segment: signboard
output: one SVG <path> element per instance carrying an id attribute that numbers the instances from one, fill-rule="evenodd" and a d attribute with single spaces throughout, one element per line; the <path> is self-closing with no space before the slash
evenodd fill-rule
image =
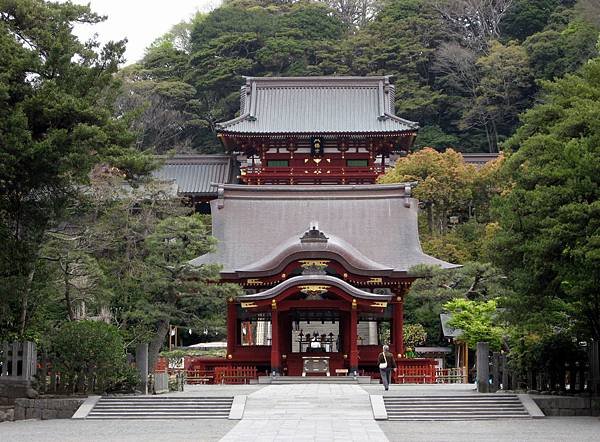
<path id="1" fill-rule="evenodd" d="M 317 136 L 311 138 L 311 156 L 315 157 L 319 157 L 323 156 L 324 152 L 324 144 L 323 139 L 324 138 Z"/>

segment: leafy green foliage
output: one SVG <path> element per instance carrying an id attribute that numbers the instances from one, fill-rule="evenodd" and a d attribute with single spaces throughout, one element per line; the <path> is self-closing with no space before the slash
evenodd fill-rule
<path id="1" fill-rule="evenodd" d="M 465 264 L 461 269 L 443 270 L 434 266 L 416 266 L 410 270 L 412 274 L 419 277 L 412 285 L 405 301 L 405 322 L 422 324 L 427 333 L 427 344 L 438 345 L 445 343 L 441 335 L 440 314 L 444 312 L 445 304 L 454 300 L 463 300 L 482 302 L 499 298 L 503 299 L 512 294 L 505 277 L 501 271 L 489 264 L 483 264 L 474 262 Z"/>
<path id="2" fill-rule="evenodd" d="M 490 248 L 494 259 L 510 276 L 520 296 L 512 298 L 512 320 L 516 323 L 527 321 L 542 334 L 571 329 L 585 337 L 600 338 L 600 305 L 597 287 L 600 280 L 600 226 L 599 222 L 600 130 L 598 123 L 600 115 L 600 57 L 591 60 L 578 72 L 551 83 L 544 83 L 544 101 L 523 115 L 523 125 L 511 141 L 512 145 L 519 146 L 519 151 L 509 158 L 506 165 L 511 181 L 511 188 L 495 203 L 500 227 Z"/>
<path id="3" fill-rule="evenodd" d="M 92 166 L 99 162 L 107 162 L 120 168 L 121 172 L 131 178 L 147 173 L 153 165 L 139 152 L 129 147 L 134 138 L 128 132 L 126 122 L 113 117 L 111 103 L 116 92 L 115 72 L 122 59 L 125 42 L 110 42 L 101 48 L 94 40 L 83 44 L 71 32 L 74 23 L 94 24 L 103 20 L 86 7 L 67 3 L 50 3 L 39 0 L 7 0 L 0 3 L 0 135 L 0 241 L 5 245 L 0 252 L 0 296 L 3 312 L 0 327 L 3 331 L 24 334 L 29 318 L 29 300 L 45 229 L 60 222 L 66 208 L 74 198 L 77 186 L 85 183 Z"/>
<path id="4" fill-rule="evenodd" d="M 440 153 L 430 148 L 426 148 L 405 157 L 398 159 L 394 167 L 379 179 L 379 183 L 387 183 L 416 181 L 418 184 L 414 192 L 415 197 L 427 205 L 429 229 L 431 233 L 436 232 L 443 233 L 447 230 L 448 217 L 466 209 L 472 196 L 472 187 L 475 174 L 475 168 L 465 163 L 463 157 L 452 149 Z"/>
<path id="5" fill-rule="evenodd" d="M 503 342 L 503 328 L 496 325 L 497 319 L 497 307 L 496 300 L 492 299 L 487 301 L 476 301 L 458 298 L 450 301 L 444 304 L 444 309 L 453 314 L 448 324 L 457 329 L 463 330 L 458 340 L 465 342 L 469 348 L 475 349 L 478 342 L 486 342 L 490 344 L 490 349 L 495 350 L 500 350 Z"/>
<path id="6" fill-rule="evenodd" d="M 403 335 L 404 343 L 405 347 L 413 349 L 417 346 L 425 343 L 427 339 L 427 333 L 423 325 L 419 324 L 404 324 L 403 331 Z"/>
<path id="7" fill-rule="evenodd" d="M 112 325 L 96 321 L 65 322 L 50 339 L 50 349 L 54 366 L 61 374 L 62 382 L 70 386 L 73 392 L 78 387 L 80 392 L 93 392 L 102 393 L 110 390 L 118 386 L 123 387 L 128 386 L 130 390 L 137 381 L 135 376 L 127 366 L 123 341 L 118 329 Z"/>

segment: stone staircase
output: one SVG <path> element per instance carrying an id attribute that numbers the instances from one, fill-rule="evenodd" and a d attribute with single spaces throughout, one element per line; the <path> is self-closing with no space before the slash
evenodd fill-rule
<path id="1" fill-rule="evenodd" d="M 486 395 L 472 394 L 474 395 L 434 396 L 387 396 L 383 397 L 388 420 L 419 421 L 444 420 L 470 420 L 530 418 L 531 417 L 518 396 L 507 394 L 492 394 Z"/>
<path id="2" fill-rule="evenodd" d="M 134 396 L 124 397 L 101 397 L 86 417 L 86 419 L 227 419 L 233 403 L 233 397 L 175 397 L 153 396 Z"/>

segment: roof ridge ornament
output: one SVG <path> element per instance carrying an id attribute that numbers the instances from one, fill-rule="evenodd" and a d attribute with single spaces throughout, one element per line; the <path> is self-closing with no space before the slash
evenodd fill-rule
<path id="1" fill-rule="evenodd" d="M 307 230 L 300 238 L 300 243 L 321 243 L 328 242 L 328 239 L 323 232 L 319 230 L 318 225 L 316 222 L 310 224 L 309 230 Z"/>

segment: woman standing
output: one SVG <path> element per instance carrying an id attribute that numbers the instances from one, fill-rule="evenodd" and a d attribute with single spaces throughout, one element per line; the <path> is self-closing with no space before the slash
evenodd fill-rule
<path id="1" fill-rule="evenodd" d="M 389 390 L 389 386 L 391 382 L 391 370 L 397 371 L 397 367 L 396 362 L 393 355 L 389 350 L 389 346 L 384 344 L 383 351 L 379 354 L 378 359 L 380 373 L 383 384 L 386 391 Z"/>

